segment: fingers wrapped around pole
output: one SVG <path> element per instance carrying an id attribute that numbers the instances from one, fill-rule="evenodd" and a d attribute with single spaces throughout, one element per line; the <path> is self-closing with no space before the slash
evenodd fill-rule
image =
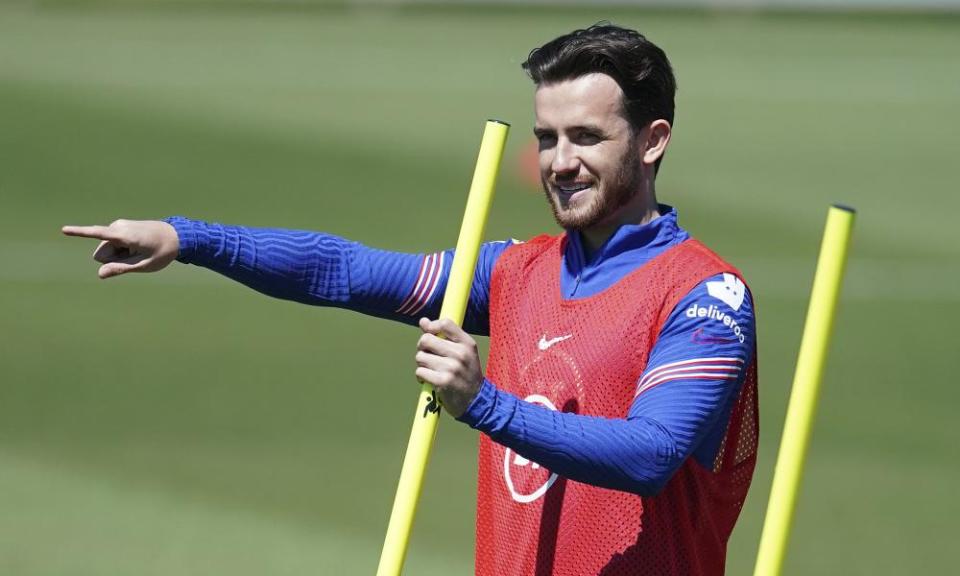
<path id="1" fill-rule="evenodd" d="M 486 124 L 472 181 L 454 258 L 442 305 L 438 327 L 444 326 L 445 321 L 456 325 L 458 330 L 464 316 L 481 243 L 509 128 L 508 124 L 490 119 Z M 417 373 L 423 382 L 405 457 L 377 572 L 377 576 L 398 576 L 402 570 L 417 505 L 436 430 L 441 403 L 429 379 L 436 375 L 432 372 Z M 449 329 L 441 332 L 448 337 L 455 331 L 447 325 Z M 436 336 L 432 330 L 424 329 L 425 335 Z M 427 328 L 434 325 L 427 319 Z M 437 350 L 435 342 L 431 340 L 431 345 Z"/>

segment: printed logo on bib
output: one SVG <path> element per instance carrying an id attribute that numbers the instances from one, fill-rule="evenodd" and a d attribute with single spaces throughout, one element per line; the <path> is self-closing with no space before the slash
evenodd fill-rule
<path id="1" fill-rule="evenodd" d="M 537 344 L 539 351 L 546 351 L 552 346 L 556 344 L 564 341 L 570 338 L 572 338 L 573 334 L 570 334 L 549 339 L 546 338 L 546 334 L 543 334 Z"/>
<path id="2" fill-rule="evenodd" d="M 538 408 L 561 412 L 578 413 L 585 399 L 582 374 L 575 358 L 556 343 L 566 340 L 570 336 L 559 331 L 560 335 L 550 339 L 556 341 L 549 345 L 547 351 L 535 353 L 529 363 L 520 368 L 517 380 L 519 385 L 509 391 Z M 538 463 L 531 461 L 508 448 L 498 445 L 497 450 L 503 450 L 502 463 L 504 481 L 501 487 L 506 489 L 513 501 L 522 504 L 538 502 L 557 482 L 558 476 Z"/>
<path id="3" fill-rule="evenodd" d="M 557 481 L 558 475 L 523 457 L 507 448 L 504 455 L 504 474 L 507 486 L 513 499 L 520 503 L 530 503 L 542 497 L 551 486 Z M 533 394 L 526 397 L 524 401 L 542 405 L 554 411 L 558 410 L 549 399 L 541 395 Z"/>

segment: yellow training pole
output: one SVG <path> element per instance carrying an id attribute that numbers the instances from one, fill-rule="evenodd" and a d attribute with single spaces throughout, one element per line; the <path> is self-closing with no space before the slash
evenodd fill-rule
<path id="1" fill-rule="evenodd" d="M 855 212 L 852 208 L 834 205 L 829 210 L 802 339 L 778 457 L 755 569 L 754 576 L 780 576 L 790 533 L 803 467 L 808 445 L 846 261 Z"/>
<path id="2" fill-rule="evenodd" d="M 484 132 L 447 287 L 445 292 L 440 315 L 461 324 L 465 313 L 481 241 L 510 124 L 488 119 Z M 377 576 L 399 576 L 403 566 L 414 517 L 439 418 L 439 408 L 431 385 L 423 383 L 420 395 L 378 568 Z"/>

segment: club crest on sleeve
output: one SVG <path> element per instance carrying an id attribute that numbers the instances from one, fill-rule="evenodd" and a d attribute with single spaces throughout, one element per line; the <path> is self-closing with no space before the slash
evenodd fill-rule
<path id="1" fill-rule="evenodd" d="M 712 281 L 705 283 L 709 294 L 730 306 L 734 311 L 738 311 L 744 300 L 745 296 L 745 287 L 742 281 L 734 275 L 729 273 L 723 273 L 723 281 Z"/>

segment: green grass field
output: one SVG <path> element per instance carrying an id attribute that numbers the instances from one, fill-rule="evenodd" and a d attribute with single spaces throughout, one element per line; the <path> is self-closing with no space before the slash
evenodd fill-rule
<path id="1" fill-rule="evenodd" d="M 531 86 L 518 67 L 530 48 L 560 33 L 606 18 L 642 29 L 671 55 L 679 80 L 677 131 L 659 183 L 660 199 L 678 206 L 683 224 L 746 271 L 759 312 L 762 421 L 761 457 L 753 489 L 730 547 L 729 575 L 751 572 L 826 207 L 837 200 L 859 208 L 853 251 L 788 561 L 786 574 L 946 574 L 956 569 L 949 542 L 960 508 L 954 492 L 960 482 L 958 406 L 960 275 L 956 157 L 960 147 L 960 18 L 943 16 L 774 15 L 753 13 L 330 7 L 260 3 L 60 2 L 0 4 L 0 573 L 14 575 L 373 574 L 417 395 L 411 367 L 417 330 L 343 312 L 274 301 L 201 270 L 179 265 L 161 274 L 97 281 L 89 242 L 59 237 L 59 225 L 179 214 L 225 222 L 328 230 L 381 247 L 423 251 L 453 245 L 485 117 L 512 121 L 511 158 L 531 137 Z M 444 417 L 405 572 L 422 576 L 471 573 L 476 435 Z M 494 240 L 555 230 L 542 198 L 519 183 L 512 159 L 505 168 L 487 235 Z"/>

